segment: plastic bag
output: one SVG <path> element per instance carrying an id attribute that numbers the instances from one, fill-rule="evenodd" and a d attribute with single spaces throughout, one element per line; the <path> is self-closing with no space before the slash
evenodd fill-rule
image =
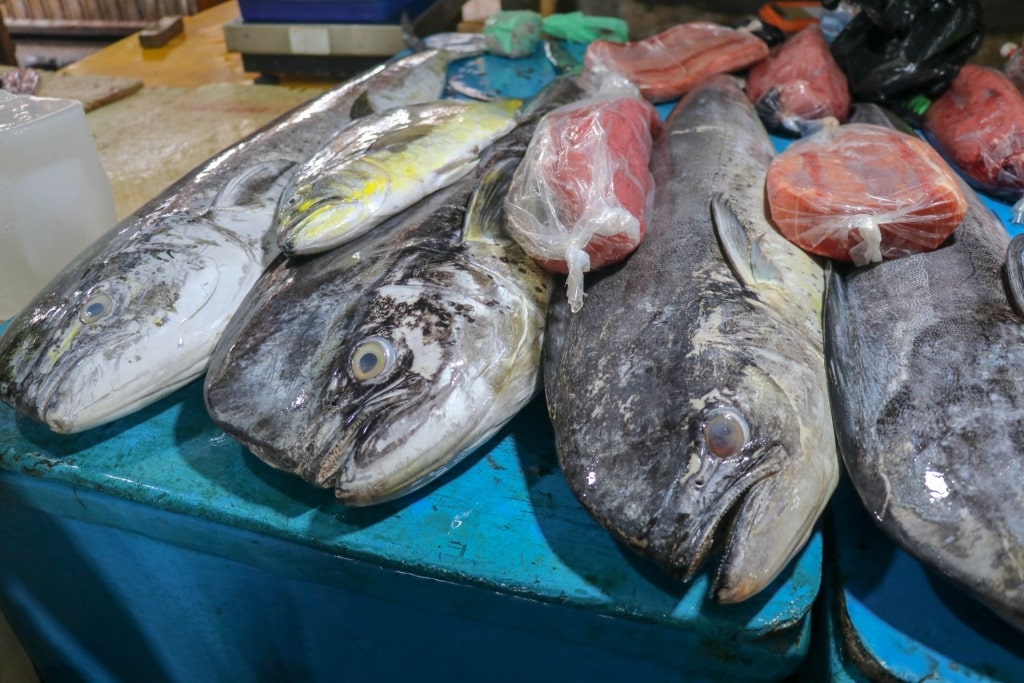
<path id="1" fill-rule="evenodd" d="M 619 44 L 601 40 L 590 43 L 585 55 L 585 70 L 605 69 L 623 74 L 637 86 L 644 97 L 653 102 L 663 102 L 677 98 L 709 76 L 743 69 L 767 57 L 770 50 L 766 43 L 750 33 L 707 22 L 691 22 L 677 25 L 647 39 Z"/>
<path id="2" fill-rule="evenodd" d="M 909 102 L 917 96 L 937 97 L 949 86 L 959 69 L 980 46 L 983 35 L 980 0 L 854 0 L 860 11 L 836 37 L 831 46 L 833 55 L 847 77 L 854 100 L 888 104 L 903 113 L 911 113 Z M 832 10 L 839 4 L 839 0 L 823 0 L 823 6 Z"/>
<path id="3" fill-rule="evenodd" d="M 782 235 L 808 252 L 860 265 L 932 250 L 941 245 L 963 220 L 968 203 L 957 177 L 933 148 L 917 137 L 871 123 L 827 127 L 812 136 L 796 142 L 774 159 L 767 174 L 766 188 L 771 218 Z"/>
<path id="4" fill-rule="evenodd" d="M 923 128 L 927 137 L 953 166 L 960 170 L 972 185 L 985 192 L 1010 200 L 1019 200 L 1024 193 L 1024 97 L 1003 73 L 993 69 L 970 64 L 965 65 L 949 90 L 932 104 L 925 114 Z M 1022 223 L 1022 201 L 1014 209 L 1014 222 Z"/>
<path id="5" fill-rule="evenodd" d="M 487 50 L 493 54 L 511 58 L 517 58 L 532 55 L 540 41 L 542 26 L 542 18 L 538 13 L 527 10 L 514 10 L 512 11 L 498 11 L 486 19 L 483 30 L 484 41 Z"/>
<path id="6" fill-rule="evenodd" d="M 1003 72 L 1019 91 L 1024 92 L 1024 51 L 1019 46 L 1009 43 L 1004 46 L 1006 61 L 1003 68 Z"/>
<path id="7" fill-rule="evenodd" d="M 622 19 L 615 17 L 589 16 L 577 11 L 569 13 L 553 14 L 543 19 L 543 30 L 549 37 L 580 43 L 588 43 L 600 39 L 616 42 L 625 42 L 628 38 L 628 23 Z"/>
<path id="8" fill-rule="evenodd" d="M 799 133 L 810 123 L 830 116 L 842 122 L 848 118 L 851 107 L 851 99 L 846 78 L 833 58 L 821 29 L 815 24 L 790 37 L 785 43 L 772 49 L 769 57 L 751 68 L 747 81 L 747 93 L 767 127 Z"/>
<path id="9" fill-rule="evenodd" d="M 591 98 L 555 109 L 542 119 L 515 174 L 505 204 L 508 225 L 515 240 L 548 271 L 568 273 L 568 296 L 573 312 L 580 310 L 583 302 L 583 273 L 625 259 L 638 245 L 646 233 L 646 223 L 653 200 L 654 181 L 648 167 L 653 138 L 662 124 L 655 108 L 638 96 L 606 95 Z"/>

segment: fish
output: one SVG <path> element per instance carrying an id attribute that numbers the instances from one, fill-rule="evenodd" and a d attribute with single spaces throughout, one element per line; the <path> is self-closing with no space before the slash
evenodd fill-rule
<path id="1" fill-rule="evenodd" d="M 867 268 L 835 268 L 829 276 L 824 315 L 826 356 L 837 439 L 848 476 L 875 522 L 902 548 L 1022 629 L 1024 620 L 1024 495 L 1018 483 L 1024 479 L 1024 328 L 1020 282 L 1024 241 L 1011 241 L 1003 224 L 964 182 L 968 205 L 967 215 L 948 241 L 934 251 L 895 259 Z M 886 126 L 890 119 L 876 107 L 859 107 L 853 118 Z"/>
<path id="2" fill-rule="evenodd" d="M 295 474 L 315 486 L 332 489 L 339 503 L 352 506 L 373 505 L 404 496 L 433 481 L 500 429 L 537 391 L 544 319 L 551 286 L 550 278 L 514 242 L 504 226 L 503 197 L 541 114 L 583 93 L 573 80 L 557 80 L 537 96 L 516 128 L 484 151 L 479 165 L 466 177 L 418 202 L 359 239 L 318 255 L 281 257 L 262 277 L 230 323 L 211 362 L 203 390 L 207 411 L 218 425 L 270 466 Z"/>
<path id="3" fill-rule="evenodd" d="M 591 515 L 619 541 L 681 580 L 690 580 L 713 554 L 719 560 L 710 593 L 721 603 L 737 603 L 758 594 L 775 579 L 807 541 L 838 480 L 839 469 L 827 391 L 820 320 L 825 273 L 822 264 L 778 235 L 765 214 L 765 178 L 775 148 L 736 79 L 719 75 L 704 82 L 679 102 L 654 145 L 655 204 L 647 237 L 627 260 L 588 282 L 586 306 L 562 318 L 548 339 L 563 346 L 545 352 L 544 385 L 560 466 L 572 491 Z"/>
<path id="4" fill-rule="evenodd" d="M 12 320 L 0 338 L 0 400 L 59 433 L 81 432 L 123 417 L 163 397 L 202 375 L 219 336 L 251 285 L 279 253 L 271 223 L 281 195 L 296 168 L 347 122 L 356 108 L 368 109 L 366 93 L 404 81 L 412 83 L 416 72 L 427 74 L 420 88 L 406 87 L 411 100 L 436 98 L 444 83 L 436 83 L 437 63 L 447 57 L 435 51 L 426 51 L 374 68 L 290 112 L 195 168 L 88 246 Z"/>
<path id="5" fill-rule="evenodd" d="M 469 173 L 478 163 L 481 150 L 510 131 L 515 125 L 514 114 L 522 102 L 510 99 L 491 103 L 444 100 L 397 108 L 355 121 L 328 142 L 299 169 L 283 194 L 276 218 L 279 245 L 285 253 L 305 254 L 322 252 L 357 238 L 432 192 L 445 187 Z"/>

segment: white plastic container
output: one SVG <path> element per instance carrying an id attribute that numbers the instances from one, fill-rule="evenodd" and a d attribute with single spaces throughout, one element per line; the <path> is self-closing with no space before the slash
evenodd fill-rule
<path id="1" fill-rule="evenodd" d="M 89 244 L 115 224 L 116 214 L 110 182 L 100 163 L 95 143 L 81 103 L 75 100 L 16 95 L 0 90 L 0 321 L 10 318 L 19 311 L 65 266 Z"/>

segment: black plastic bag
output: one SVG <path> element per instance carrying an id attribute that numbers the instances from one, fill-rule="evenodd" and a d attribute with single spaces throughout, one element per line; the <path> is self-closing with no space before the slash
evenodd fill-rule
<path id="1" fill-rule="evenodd" d="M 932 100 L 947 89 L 963 64 L 979 49 L 983 36 L 981 0 L 854 0 L 861 10 L 836 37 L 831 46 L 834 57 L 846 75 L 855 100 L 881 103 L 905 111 L 919 94 Z M 823 7 L 834 9 L 840 0 L 823 0 Z"/>

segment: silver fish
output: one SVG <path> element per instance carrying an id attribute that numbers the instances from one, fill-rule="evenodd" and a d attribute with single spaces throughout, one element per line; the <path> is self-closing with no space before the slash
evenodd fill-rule
<path id="1" fill-rule="evenodd" d="M 218 424 L 270 465 L 296 473 L 313 484 L 333 489 L 341 503 L 367 505 L 393 499 L 426 484 L 480 444 L 511 418 L 536 391 L 541 337 L 550 286 L 549 279 L 504 231 L 502 204 L 506 184 L 527 145 L 539 113 L 490 147 L 471 175 L 433 194 L 356 241 L 317 256 L 282 259 L 261 278 L 231 323 L 211 363 L 204 390 L 209 413 Z M 581 92 L 567 80 L 547 92 L 552 108 Z"/>
<path id="2" fill-rule="evenodd" d="M 563 347 L 546 355 L 559 361 L 545 371 L 545 385 L 559 459 L 570 486 L 585 507 L 621 541 L 684 580 L 695 574 L 718 540 L 723 554 L 713 592 L 720 602 L 741 602 L 765 588 L 804 545 L 838 480 L 838 466 L 826 386 L 820 320 L 823 267 L 777 234 L 765 218 L 764 182 L 774 149 L 754 110 L 734 78 L 724 76 L 709 80 L 682 100 L 666 123 L 666 134 L 656 141 L 651 164 L 656 183 L 654 216 L 645 240 L 625 263 L 588 285 L 587 304 L 565 322 Z"/>
<path id="3" fill-rule="evenodd" d="M 422 68 L 429 72 L 441 54 L 425 52 L 376 68 L 299 107 L 196 168 L 89 246 L 12 321 L 0 340 L 0 399 L 58 432 L 78 432 L 122 417 L 168 394 L 202 374 L 222 330 L 251 285 L 278 253 L 271 224 L 278 199 L 295 166 L 308 158 L 349 119 L 354 106 L 365 106 L 368 91 L 391 84 Z M 413 98 L 437 97 L 438 83 L 431 92 L 408 91 Z"/>
<path id="4" fill-rule="evenodd" d="M 837 436 L 848 474 L 865 505 L 883 529 L 908 552 L 961 586 L 1020 627 L 1024 622 L 1024 466 L 1024 324 L 1016 309 L 1022 299 L 1004 286 L 1004 260 L 1013 280 L 1020 281 L 1022 243 L 1018 240 L 1008 250 L 1009 236 L 999 219 L 964 185 L 969 202 L 968 214 L 949 241 L 934 251 L 884 262 L 871 267 L 833 272 L 829 279 L 825 310 L 825 344 Z M 868 109 L 869 122 L 885 124 L 886 119 Z"/>

